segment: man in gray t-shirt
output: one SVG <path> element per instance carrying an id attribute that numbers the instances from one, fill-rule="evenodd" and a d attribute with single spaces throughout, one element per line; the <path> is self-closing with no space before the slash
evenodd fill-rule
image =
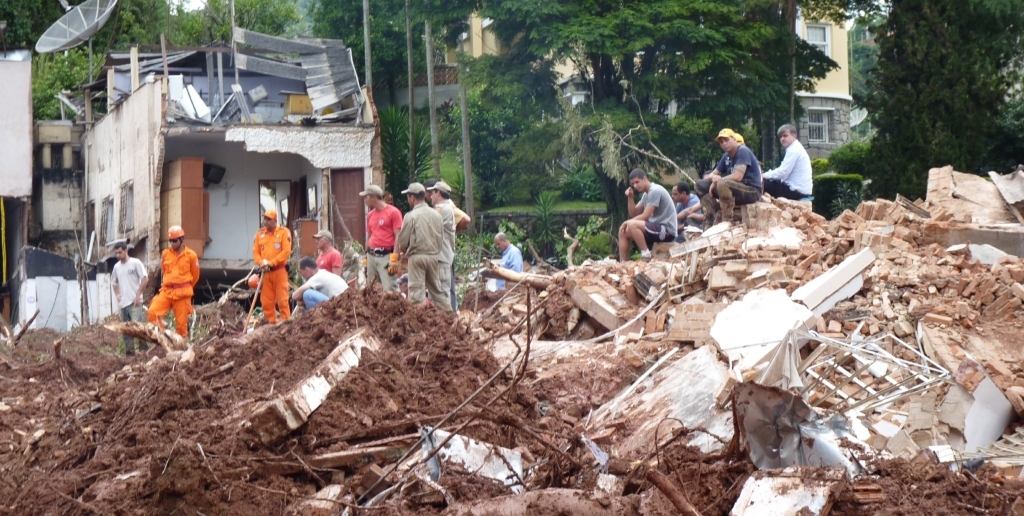
<path id="1" fill-rule="evenodd" d="M 118 302 L 121 319 L 126 322 L 131 321 L 144 322 L 142 306 L 143 292 L 148 284 L 148 274 L 142 262 L 135 258 L 129 257 L 126 244 L 123 242 L 119 242 L 114 245 L 118 261 L 114 266 L 112 272 L 112 287 Z M 125 337 L 125 355 L 134 355 L 136 351 L 136 339 L 129 337 Z M 143 344 L 139 343 L 140 351 Z"/>
<path id="2" fill-rule="evenodd" d="M 622 262 L 629 260 L 631 244 L 635 243 L 640 250 L 643 260 L 650 260 L 650 249 L 656 242 L 669 242 L 675 239 L 677 231 L 675 205 L 668 191 L 660 185 L 652 183 L 644 170 L 638 168 L 629 173 L 630 188 L 625 191 L 630 218 L 621 225 L 619 231 L 619 257 Z M 634 190 L 643 194 L 639 202 L 634 203 Z"/>

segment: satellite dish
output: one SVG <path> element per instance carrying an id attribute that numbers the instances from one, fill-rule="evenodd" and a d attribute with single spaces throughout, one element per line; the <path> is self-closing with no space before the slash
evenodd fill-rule
<path id="1" fill-rule="evenodd" d="M 73 48 L 85 42 L 101 28 L 108 19 L 116 6 L 117 0 L 87 0 L 86 2 L 74 7 L 48 29 L 37 42 L 35 49 L 38 53 L 50 53 Z"/>

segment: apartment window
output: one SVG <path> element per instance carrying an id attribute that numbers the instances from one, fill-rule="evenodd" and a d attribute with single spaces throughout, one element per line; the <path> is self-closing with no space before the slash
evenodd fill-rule
<path id="1" fill-rule="evenodd" d="M 114 201 L 112 197 L 108 196 L 102 201 L 101 223 L 100 230 L 99 241 L 104 245 L 112 239 L 115 230 L 114 223 Z"/>
<path id="2" fill-rule="evenodd" d="M 119 224 L 119 234 L 123 236 L 125 233 L 134 229 L 134 222 L 133 181 L 128 181 L 121 186 L 120 199 Z"/>
<path id="3" fill-rule="evenodd" d="M 831 58 L 830 47 L 830 34 L 829 25 L 825 24 L 808 24 L 806 27 L 806 35 L 805 40 L 809 43 L 816 47 L 827 56 Z"/>
<path id="4" fill-rule="evenodd" d="M 808 111 L 808 143 L 829 143 L 829 111 Z"/>

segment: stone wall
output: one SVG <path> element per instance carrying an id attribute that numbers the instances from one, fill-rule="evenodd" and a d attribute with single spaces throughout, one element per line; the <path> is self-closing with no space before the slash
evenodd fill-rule
<path id="1" fill-rule="evenodd" d="M 801 104 L 805 110 L 805 114 L 801 119 L 799 125 L 799 139 L 806 149 L 811 159 L 827 158 L 833 150 L 851 141 L 850 115 L 851 101 L 839 98 L 815 97 L 800 97 Z M 807 111 L 817 108 L 829 109 L 829 143 L 808 143 L 808 137 L 809 133 Z"/>

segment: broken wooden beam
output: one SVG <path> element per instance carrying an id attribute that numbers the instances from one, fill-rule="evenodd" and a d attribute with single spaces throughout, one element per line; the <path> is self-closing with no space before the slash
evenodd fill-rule
<path id="1" fill-rule="evenodd" d="M 540 290 L 544 290 L 551 284 L 551 277 L 547 276 L 525 273 L 521 273 L 497 266 L 492 264 L 489 269 L 489 272 L 496 276 L 509 282 L 518 283 L 523 283 L 533 288 Z"/>
<path id="2" fill-rule="evenodd" d="M 36 318 L 39 314 L 38 308 L 35 312 L 20 329 L 14 336 L 11 340 L 11 344 L 10 345 L 12 348 L 16 346 L 18 342 L 33 323 Z"/>
<path id="3" fill-rule="evenodd" d="M 186 339 L 175 333 L 169 329 L 161 330 L 154 324 L 131 321 L 129 322 L 111 322 L 104 325 L 106 329 L 119 333 L 125 336 L 143 340 L 147 342 L 158 344 L 168 352 L 185 350 L 189 347 Z"/>
<path id="4" fill-rule="evenodd" d="M 239 432 L 246 441 L 273 445 L 304 424 L 312 412 L 319 408 L 331 391 L 351 370 L 359 365 L 363 348 L 374 350 L 380 349 L 379 341 L 364 327 L 343 338 L 339 344 L 314 370 L 309 376 L 278 397 L 258 404 L 244 419 Z"/>
<path id="5" fill-rule="evenodd" d="M 316 456 L 306 460 L 310 467 L 324 469 L 351 468 L 361 468 L 367 464 L 385 461 L 392 462 L 401 458 L 407 450 L 396 446 L 375 446 L 371 447 L 350 449 Z"/>
<path id="6" fill-rule="evenodd" d="M 683 491 L 673 484 L 666 475 L 657 470 L 652 468 L 647 470 L 646 479 L 656 486 L 681 513 L 690 516 L 700 516 L 701 513 L 690 503 Z"/>

